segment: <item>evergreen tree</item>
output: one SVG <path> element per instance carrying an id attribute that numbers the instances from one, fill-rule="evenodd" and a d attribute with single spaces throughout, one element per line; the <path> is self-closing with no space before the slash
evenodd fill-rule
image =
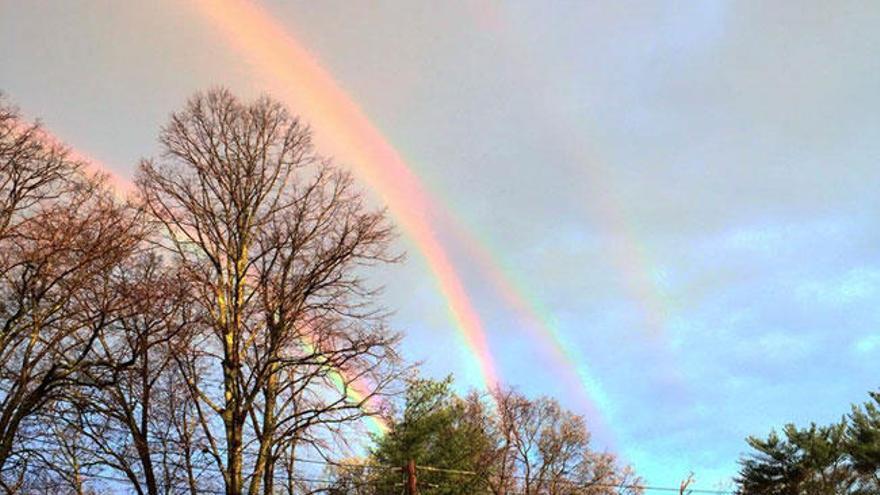
<path id="1" fill-rule="evenodd" d="M 852 462 L 853 467 L 858 478 L 858 487 L 859 493 L 880 493 L 880 406 L 880 392 L 870 392 L 872 401 L 864 403 L 861 407 L 853 406 L 848 418 L 846 434 L 847 449 Z"/>
<path id="2" fill-rule="evenodd" d="M 415 462 L 419 493 L 426 495 L 462 495 L 475 493 L 541 495 L 636 495 L 641 493 L 640 480 L 628 466 L 620 466 L 614 455 L 591 451 L 586 422 L 583 418 L 565 409 L 557 402 L 546 397 L 531 399 L 513 390 L 496 389 L 490 397 L 474 393 L 461 397 L 451 392 L 451 378 L 441 381 L 413 380 L 409 384 L 400 416 L 385 436 L 376 438 L 376 446 L 369 459 L 336 466 L 329 472 L 335 481 L 329 492 L 333 495 L 382 495 L 400 493 L 405 477 L 402 468 L 411 460 Z"/>
<path id="3" fill-rule="evenodd" d="M 747 495 L 863 495 L 880 493 L 880 398 L 880 393 L 871 393 L 872 401 L 859 406 L 852 406 L 852 412 L 839 422 L 826 426 L 818 426 L 814 423 L 807 428 L 799 428 L 792 424 L 785 425 L 781 435 L 773 432 L 765 439 L 750 437 L 746 440 L 753 451 L 740 460 L 741 468 L 737 481 L 740 494 Z"/>
<path id="4" fill-rule="evenodd" d="M 451 389 L 451 377 L 441 381 L 419 379 L 411 382 L 406 393 L 406 401 L 401 419 L 388 434 L 380 439 L 373 455 L 378 464 L 388 466 L 403 466 L 412 459 L 421 467 L 418 471 L 419 486 L 430 488 L 430 494 L 445 495 L 465 495 L 485 490 L 485 477 L 464 473 L 481 471 L 481 462 L 490 445 L 490 439 L 484 428 L 481 411 L 474 411 L 475 403 L 456 396 Z M 396 493 L 393 488 L 403 482 L 400 471 L 386 471 L 378 474 L 379 493 Z M 445 471 L 436 471 L 429 468 L 439 468 Z"/>

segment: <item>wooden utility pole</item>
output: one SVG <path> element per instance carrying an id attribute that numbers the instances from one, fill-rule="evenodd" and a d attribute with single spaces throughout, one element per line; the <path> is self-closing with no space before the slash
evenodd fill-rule
<path id="1" fill-rule="evenodd" d="M 406 495 L 418 495 L 417 481 L 416 474 L 416 465 L 413 459 L 409 460 L 404 468 L 404 470 L 406 477 L 405 483 L 406 491 Z"/>

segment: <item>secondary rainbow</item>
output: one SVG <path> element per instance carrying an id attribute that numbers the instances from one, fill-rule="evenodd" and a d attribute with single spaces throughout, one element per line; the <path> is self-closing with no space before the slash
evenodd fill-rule
<path id="1" fill-rule="evenodd" d="M 434 275 L 462 338 L 475 355 L 483 383 L 488 388 L 497 386 L 498 378 L 481 321 L 469 299 L 465 288 L 448 255 L 431 226 L 432 203 L 426 191 L 404 161 L 359 108 L 305 49 L 255 2 L 201 1 L 195 2 L 201 14 L 212 22 L 225 38 L 265 79 L 264 86 L 270 88 L 274 96 L 302 113 L 317 130 L 316 137 L 324 149 L 332 150 L 334 155 L 353 167 L 356 174 L 373 189 L 417 247 Z"/>

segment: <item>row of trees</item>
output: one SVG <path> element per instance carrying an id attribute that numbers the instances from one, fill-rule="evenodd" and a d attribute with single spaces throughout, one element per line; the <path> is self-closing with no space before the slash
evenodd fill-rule
<path id="1" fill-rule="evenodd" d="M 750 437 L 747 441 L 753 451 L 740 459 L 741 469 L 737 482 L 742 495 L 864 495 L 880 493 L 880 393 L 870 393 L 871 400 L 859 405 L 853 405 L 850 412 L 838 422 L 825 426 L 818 426 L 814 423 L 803 429 L 789 423 L 783 428 L 781 435 L 773 432 L 766 438 Z"/>
<path id="2" fill-rule="evenodd" d="M 462 398 L 451 391 L 451 379 L 446 381 L 416 380 L 410 383 L 405 395 L 405 405 L 388 433 L 380 438 L 370 456 L 355 463 L 336 466 L 332 471 L 335 482 L 331 494 L 373 495 L 399 492 L 403 477 L 400 468 L 410 461 L 415 462 L 420 493 L 442 495 L 494 494 L 601 495 L 642 493 L 640 481 L 628 467 L 620 467 L 612 454 L 596 452 L 590 448 L 590 437 L 583 418 L 564 409 L 554 400 L 546 397 L 531 399 L 513 390 L 497 390 L 487 396 L 472 393 Z"/>
<path id="3" fill-rule="evenodd" d="M 393 393 L 406 368 L 397 355 L 398 335 L 388 330 L 374 290 L 362 279 L 363 267 L 397 260 L 388 248 L 394 234 L 383 212 L 367 209 L 350 176 L 314 153 L 308 128 L 277 104 L 265 98 L 248 105 L 221 90 L 195 96 L 160 132 L 161 156 L 141 163 L 131 200 L 120 200 L 101 177 L 87 174 L 84 165 L 7 104 L 0 105 L 0 484 L 7 493 L 85 493 L 96 490 L 120 490 L 140 493 L 276 493 L 284 485 L 294 490 L 296 449 L 324 449 L 350 437 L 342 433 L 364 415 L 381 413 L 382 396 Z"/>
<path id="4" fill-rule="evenodd" d="M 388 329 L 378 290 L 363 279 L 367 268 L 400 260 L 391 247 L 395 235 L 383 211 L 369 208 L 348 174 L 314 152 L 309 129 L 277 103 L 265 98 L 245 104 L 223 89 L 194 96 L 159 133 L 160 156 L 140 163 L 135 188 L 123 198 L 35 124 L 24 121 L 15 108 L 0 99 L 0 488 L 7 493 L 211 493 L 240 494 L 309 493 L 304 454 L 329 462 L 366 437 L 360 419 L 373 414 L 390 418 L 398 396 L 405 398 L 400 419 L 377 443 L 369 464 L 399 466 L 406 460 L 473 473 L 451 485 L 445 474 L 422 476 L 441 493 L 470 493 L 485 489 L 497 493 L 601 493 L 576 487 L 632 479 L 630 471 L 618 469 L 612 456 L 590 452 L 584 421 L 546 399 L 531 401 L 513 392 L 495 393 L 494 402 L 474 395 L 462 398 L 451 393 L 448 382 L 410 381 L 414 370 L 397 355 L 400 335 Z M 398 478 L 336 471 L 334 493 L 360 493 L 364 475 L 375 493 L 399 493 Z"/>

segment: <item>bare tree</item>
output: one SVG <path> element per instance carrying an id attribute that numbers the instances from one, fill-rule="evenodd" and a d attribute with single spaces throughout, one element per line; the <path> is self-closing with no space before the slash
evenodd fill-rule
<path id="1" fill-rule="evenodd" d="M 496 445 L 493 455 L 490 485 L 492 492 L 500 495 L 514 490 L 529 495 L 546 494 L 551 495 L 574 494 L 589 495 L 640 494 L 639 481 L 628 467 L 619 467 L 614 455 L 592 451 L 590 447 L 590 437 L 583 418 L 562 408 L 555 400 L 547 398 L 530 399 L 515 391 L 498 389 L 493 393 L 497 410 L 492 430 Z"/>
<path id="2" fill-rule="evenodd" d="M 8 492 L 18 491 L 26 480 L 30 437 L 41 433 L 35 417 L 68 388 L 80 386 L 84 370 L 111 375 L 120 363 L 95 354 L 97 344 L 123 302 L 107 283 L 110 273 L 134 252 L 143 236 L 135 211 L 113 198 L 101 177 L 86 177 L 81 172 L 81 164 L 69 160 L 67 150 L 43 135 L 38 126 L 24 124 L 16 112 L 3 105 L 0 109 L 0 484 Z"/>
<path id="3" fill-rule="evenodd" d="M 101 472 L 100 462 L 87 440 L 81 433 L 80 429 L 60 419 L 70 413 L 66 409 L 69 404 L 62 401 L 56 401 L 47 405 L 40 413 L 40 421 L 44 423 L 43 434 L 24 443 L 30 457 L 33 469 L 28 473 L 28 483 L 20 487 L 18 491 L 22 493 L 42 493 L 49 491 L 60 493 L 65 492 L 80 495 L 93 493 L 90 481 Z"/>
<path id="4" fill-rule="evenodd" d="M 309 130 L 277 103 L 265 98 L 245 105 L 223 89 L 194 96 L 182 112 L 174 114 L 159 136 L 163 151 L 160 162 L 144 161 L 137 181 L 145 209 L 166 233 L 163 245 L 190 280 L 193 297 L 206 316 L 192 352 L 178 361 L 178 367 L 196 403 L 197 418 L 209 452 L 223 476 L 227 494 L 273 492 L 274 461 L 311 425 L 346 423 L 371 412 L 369 408 L 395 377 L 400 367 L 395 348 L 398 336 L 388 331 L 373 304 L 375 293 L 360 276 L 362 267 L 397 260 L 387 250 L 393 234 L 382 212 L 368 211 L 350 176 L 314 154 Z"/>
<path id="5" fill-rule="evenodd" d="M 83 381 L 92 386 L 71 390 L 66 397 L 71 414 L 61 416 L 92 448 L 98 464 L 116 471 L 130 482 L 136 493 L 153 495 L 176 492 L 187 483 L 195 456 L 185 432 L 176 427 L 178 415 L 187 413 L 187 404 L 177 397 L 188 395 L 186 387 L 175 377 L 175 357 L 187 340 L 186 334 L 195 318 L 185 280 L 171 267 L 166 266 L 156 254 L 148 251 L 121 266 L 112 282 L 117 293 L 127 301 L 121 314 L 114 315 L 113 333 L 104 332 L 95 353 L 107 360 L 125 361 L 129 365 L 116 370 L 111 381 L 89 369 L 83 371 Z"/>
<path id="6" fill-rule="evenodd" d="M 69 159 L 67 150 L 62 146 L 47 139 L 38 123 L 29 123 L 24 121 L 16 108 L 8 104 L 0 93 L 0 239 L 6 239 L 16 227 L 34 214 L 34 209 L 43 204 L 57 200 L 70 192 L 75 183 L 74 179 L 81 170 L 81 165 Z"/>

